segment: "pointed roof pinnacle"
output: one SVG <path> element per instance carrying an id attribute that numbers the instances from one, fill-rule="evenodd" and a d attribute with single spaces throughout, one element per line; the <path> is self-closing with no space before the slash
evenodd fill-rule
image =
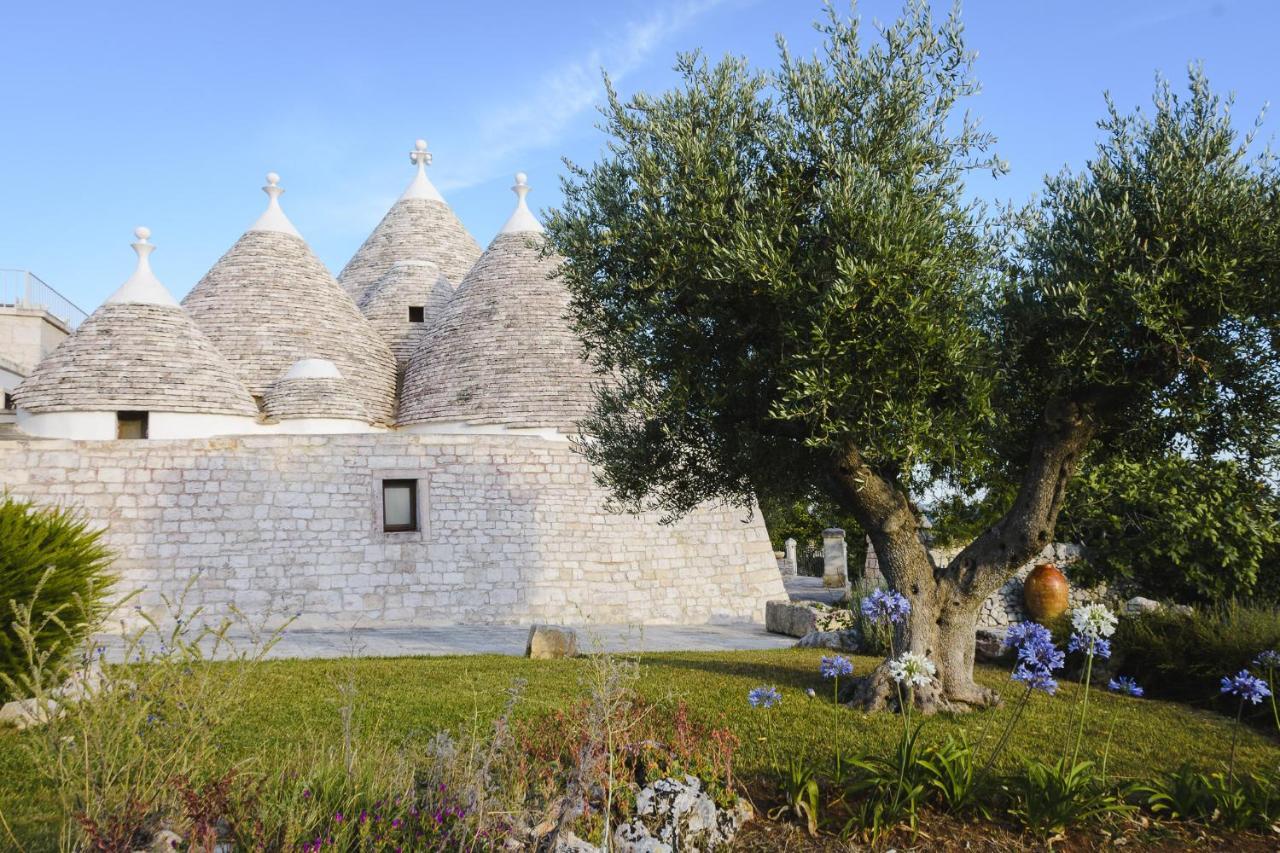
<path id="1" fill-rule="evenodd" d="M 267 208 L 248 231 L 266 231 L 283 233 L 292 235 L 301 239 L 300 234 L 285 214 L 279 203 L 279 197 L 285 191 L 277 185 L 281 177 L 275 172 L 271 172 L 266 175 L 267 185 L 262 188 L 269 197 L 269 202 Z"/>
<path id="2" fill-rule="evenodd" d="M 178 307 L 178 303 L 154 274 L 150 266 L 149 256 L 156 246 L 148 242 L 151 232 L 144 226 L 140 226 L 134 230 L 138 241 L 131 244 L 137 255 L 137 262 L 134 272 L 125 283 L 106 299 L 106 303 L 117 304 L 125 303 L 140 304 L 148 304 Z"/>
<path id="3" fill-rule="evenodd" d="M 533 214 L 527 205 L 526 198 L 530 188 L 527 182 L 527 176 L 523 171 L 515 174 L 515 183 L 511 188 L 518 198 L 516 209 L 501 229 L 499 234 L 509 234 L 529 232 L 539 233 L 543 231 L 543 227 Z"/>
<path id="4" fill-rule="evenodd" d="M 410 162 L 417 166 L 417 174 L 399 200 L 414 199 L 421 199 L 444 202 L 444 198 L 430 181 L 426 174 L 426 166 L 431 164 L 433 158 L 431 153 L 427 151 L 427 142 L 421 138 L 415 141 L 415 149 L 409 153 Z"/>

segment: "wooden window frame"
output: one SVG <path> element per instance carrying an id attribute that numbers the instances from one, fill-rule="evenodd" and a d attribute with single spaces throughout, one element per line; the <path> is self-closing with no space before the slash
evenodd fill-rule
<path id="1" fill-rule="evenodd" d="M 381 515 L 383 532 L 392 533 L 418 532 L 420 528 L 418 502 L 419 480 L 415 478 L 387 478 L 381 480 Z M 387 521 L 386 514 L 386 494 L 389 487 L 403 487 L 408 486 L 409 492 L 409 509 L 410 523 L 405 525 L 392 524 Z"/>

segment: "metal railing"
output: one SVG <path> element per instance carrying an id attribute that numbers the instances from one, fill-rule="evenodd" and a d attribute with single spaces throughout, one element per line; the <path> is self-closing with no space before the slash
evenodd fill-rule
<path id="1" fill-rule="evenodd" d="M 33 273 L 26 270 L 0 268 L 0 307 L 14 307 L 44 310 L 74 330 L 88 316 L 85 312 Z"/>

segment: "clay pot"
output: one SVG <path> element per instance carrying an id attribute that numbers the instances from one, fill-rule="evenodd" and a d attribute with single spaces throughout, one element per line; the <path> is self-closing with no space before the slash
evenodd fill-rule
<path id="1" fill-rule="evenodd" d="M 1040 623 L 1044 623 L 1063 614 L 1069 608 L 1069 584 L 1064 574 L 1054 564 L 1045 563 L 1035 566 L 1025 579 L 1023 587 L 1024 605 L 1031 618 Z"/>

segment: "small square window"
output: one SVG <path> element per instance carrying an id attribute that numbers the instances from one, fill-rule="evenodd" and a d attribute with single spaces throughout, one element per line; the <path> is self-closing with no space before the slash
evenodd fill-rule
<path id="1" fill-rule="evenodd" d="M 418 530 L 418 512 L 417 489 L 418 481 L 413 479 L 389 479 L 383 481 L 382 497 L 383 503 L 383 529 L 387 532 L 402 532 Z"/>
<path id="2" fill-rule="evenodd" d="M 16 407 L 13 397 L 10 393 L 4 391 L 3 398 L 3 409 L 7 411 L 13 411 Z"/>
<path id="3" fill-rule="evenodd" d="M 424 322 L 425 315 L 424 306 L 409 306 L 408 310 L 409 316 L 409 322 L 414 323 L 420 323 Z"/>
<path id="4" fill-rule="evenodd" d="M 117 439 L 146 439 L 148 435 L 148 413 L 135 411 L 119 411 L 117 415 Z"/>

